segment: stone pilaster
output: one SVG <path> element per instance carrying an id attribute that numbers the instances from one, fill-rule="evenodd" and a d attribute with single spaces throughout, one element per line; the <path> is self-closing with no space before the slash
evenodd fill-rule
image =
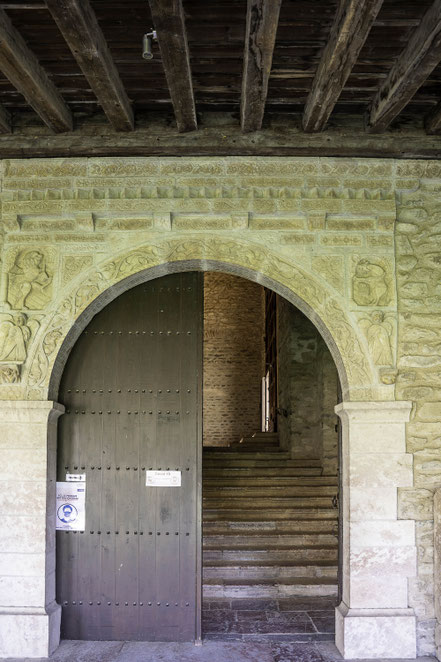
<path id="1" fill-rule="evenodd" d="M 435 604 L 435 615 L 437 620 L 435 633 L 436 649 L 437 658 L 441 661 L 441 488 L 439 488 L 435 491 L 434 502 L 434 582 Z"/>
<path id="2" fill-rule="evenodd" d="M 336 644 L 344 658 L 414 658 L 416 654 L 416 627 L 414 611 L 408 607 L 408 577 L 416 574 L 415 522 L 408 520 L 398 520 L 397 501 L 398 487 L 413 486 L 412 455 L 405 452 L 405 424 L 409 420 L 411 403 L 404 402 L 349 402 L 338 405 L 336 411 L 342 422 L 342 523 L 343 529 L 342 574 L 343 588 L 342 601 L 336 610 Z"/>
<path id="3" fill-rule="evenodd" d="M 55 506 L 56 454 L 56 421 L 65 408 L 56 403 L 45 401 L 0 401 L 0 537 L 1 541 L 0 562 L 0 657 L 44 657 L 49 655 L 59 644 L 61 608 L 55 603 Z"/>

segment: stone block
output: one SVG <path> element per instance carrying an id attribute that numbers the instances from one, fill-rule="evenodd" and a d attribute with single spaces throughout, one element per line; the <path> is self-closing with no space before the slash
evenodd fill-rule
<path id="1" fill-rule="evenodd" d="M 353 575 L 351 567 L 350 588 L 350 598 L 351 608 L 376 609 L 387 609 L 408 608 L 408 590 L 407 577 L 404 575 L 394 574 L 390 572 L 385 575 L 377 575 L 374 568 L 371 575 L 369 573 Z"/>
<path id="2" fill-rule="evenodd" d="M 351 487 L 349 501 L 349 516 L 351 521 L 382 520 L 395 520 L 397 516 L 397 489 L 394 487 L 385 487 L 381 488 L 377 487 Z"/>
<path id="3" fill-rule="evenodd" d="M 27 658 L 45 658 L 52 654 L 59 645 L 60 637 L 61 607 L 54 602 L 46 608 L 32 609 L 10 608 L 6 611 L 0 607 L 0 657 Z"/>
<path id="4" fill-rule="evenodd" d="M 380 423 L 356 423 L 353 427 L 351 437 L 351 452 L 364 454 L 377 453 L 383 454 L 392 453 L 406 453 L 405 432 L 405 428 L 404 423 Z"/>
<path id="5" fill-rule="evenodd" d="M 45 576 L 42 572 L 39 576 L 8 576 L 0 575 L 0 605 L 11 607 L 19 607 L 24 605 L 32 607 L 36 607 L 44 605 L 46 592 L 46 580 Z"/>
<path id="6" fill-rule="evenodd" d="M 415 616 L 411 610 L 380 610 L 349 609 L 342 603 L 336 610 L 336 645 L 343 657 L 349 659 L 409 658 L 416 658 L 416 627 Z"/>
<path id="7" fill-rule="evenodd" d="M 376 222 L 375 218 L 364 217 L 354 218 L 346 218 L 329 214 L 326 219 L 326 226 L 327 230 L 346 231 L 344 232 L 352 231 L 356 231 L 360 232 L 375 229 Z"/>
<path id="8" fill-rule="evenodd" d="M 363 237 L 360 235 L 352 235 L 341 233 L 336 233 L 334 234 L 326 234 L 320 236 L 320 243 L 324 246 L 339 246 L 343 247 L 348 246 L 356 246 L 358 247 L 363 245 Z"/>
<path id="9" fill-rule="evenodd" d="M 424 488 L 416 489 L 412 489 L 399 488 L 398 493 L 398 515 L 400 519 L 429 520 L 433 520 L 433 491 Z"/>
<path id="10" fill-rule="evenodd" d="M 351 485 L 355 487 L 378 487 L 399 486 L 404 487 L 413 486 L 412 455 L 402 453 L 398 454 L 392 453 L 371 453 L 367 454 L 353 454 L 350 459 L 349 480 Z"/>
<path id="11" fill-rule="evenodd" d="M 379 521 L 351 522 L 349 526 L 351 546 L 356 548 L 376 546 L 375 547 L 383 546 L 387 547 L 394 546 L 415 546 L 415 522 L 410 520 L 392 521 L 383 520 Z"/>

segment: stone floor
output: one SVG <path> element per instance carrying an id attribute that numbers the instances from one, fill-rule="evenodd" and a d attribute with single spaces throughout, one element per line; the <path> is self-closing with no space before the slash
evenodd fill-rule
<path id="1" fill-rule="evenodd" d="M 190 644 L 131 642 L 93 642 L 63 641 L 58 649 L 49 659 L 53 662 L 337 662 L 342 659 L 334 645 L 329 642 L 299 643 L 264 641 L 255 640 L 244 641 L 206 641 L 202 647 L 196 647 Z M 9 658 L 7 662 L 47 662 L 47 658 Z M 437 662 L 434 658 L 422 657 L 412 662 Z M 406 662 L 404 661 L 394 660 L 394 662 Z M 374 662 L 386 662 L 378 660 Z"/>
<path id="2" fill-rule="evenodd" d="M 235 640 L 266 639 L 276 641 L 288 641 L 292 643 L 299 643 L 334 640 L 334 615 L 335 599 L 323 597 L 311 598 L 300 598 L 269 599 L 215 599 L 204 601 L 203 610 L 203 629 L 204 639 L 222 641 Z"/>

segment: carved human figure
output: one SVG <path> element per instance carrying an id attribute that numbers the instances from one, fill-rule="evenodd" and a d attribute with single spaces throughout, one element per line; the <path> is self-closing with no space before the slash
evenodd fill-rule
<path id="1" fill-rule="evenodd" d="M 31 329 L 27 324 L 27 318 L 25 314 L 20 313 L 12 317 L 11 321 L 7 320 L 0 323 L 0 361 L 4 361 L 22 363 L 26 360 L 27 354 L 27 345 L 32 333 Z"/>
<path id="2" fill-rule="evenodd" d="M 46 259 L 42 251 L 31 249 L 19 253 L 16 258 L 15 262 L 8 275 L 8 287 L 7 300 L 13 309 L 24 309 L 39 310 L 45 307 L 50 300 L 51 296 L 52 275 L 50 275 L 46 266 Z"/>
<path id="3" fill-rule="evenodd" d="M 364 326 L 370 352 L 374 362 L 376 365 L 389 366 L 393 364 L 393 359 L 391 345 L 392 325 L 385 319 L 383 311 L 375 311 L 371 316 L 371 321 L 365 320 Z"/>
<path id="4" fill-rule="evenodd" d="M 357 263 L 352 281 L 353 296 L 354 302 L 361 306 L 388 305 L 390 298 L 389 286 L 386 280 L 386 271 L 381 265 L 371 262 L 368 259 L 364 258 Z"/>
<path id="5" fill-rule="evenodd" d="M 19 382 L 20 378 L 20 370 L 18 365 L 13 364 L 11 365 L 6 365 L 0 366 L 0 384 L 13 384 Z"/>

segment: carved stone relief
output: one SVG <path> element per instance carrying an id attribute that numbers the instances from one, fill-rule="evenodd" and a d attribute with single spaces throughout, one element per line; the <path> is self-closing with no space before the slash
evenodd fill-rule
<path id="1" fill-rule="evenodd" d="M 6 298 L 12 309 L 17 310 L 43 310 L 51 299 L 52 293 L 53 270 L 48 265 L 48 256 L 45 250 L 32 248 L 33 249 L 22 250 L 17 253 L 13 264 L 9 270 L 7 281 L 7 294 Z"/>
<path id="2" fill-rule="evenodd" d="M 391 280 L 388 266 L 385 261 L 365 258 L 357 260 L 352 281 L 352 294 L 354 302 L 360 306 L 386 306 L 390 303 L 392 295 Z"/>
<path id="3" fill-rule="evenodd" d="M 364 332 L 368 342 L 369 349 L 373 362 L 379 366 L 390 366 L 394 363 L 391 343 L 393 331 L 393 326 L 390 319 L 386 318 L 382 311 L 374 311 L 370 316 L 361 318 L 359 323 Z"/>
<path id="4" fill-rule="evenodd" d="M 19 381 L 20 377 L 22 364 L 26 361 L 28 353 L 28 346 L 32 336 L 35 334 L 39 327 L 39 322 L 34 319 L 30 319 L 23 313 L 19 313 L 14 315 L 0 315 L 0 379 L 1 383 L 15 383 Z"/>
<path id="5" fill-rule="evenodd" d="M 81 272 L 89 267 L 93 264 L 93 255 L 82 255 L 78 256 L 72 255 L 68 255 L 63 258 L 62 275 L 62 283 L 63 285 L 67 283 Z"/>
<path id="6" fill-rule="evenodd" d="M 32 359 L 28 375 L 29 385 L 33 387 L 43 387 L 47 382 L 60 345 L 80 312 L 102 292 L 115 283 L 131 275 L 160 264 L 181 260 L 210 259 L 246 267 L 276 280 L 288 287 L 314 309 L 328 327 L 340 350 L 350 381 L 357 385 L 371 385 L 373 380 L 370 366 L 353 325 L 342 307 L 335 299 L 331 299 L 329 291 L 318 282 L 306 271 L 299 269 L 296 265 L 264 248 L 251 242 L 245 242 L 188 236 L 179 240 L 169 240 L 143 246 L 103 263 L 80 284 L 76 286 L 58 308 L 57 314 L 48 323 L 42 341 Z"/>
<path id="7" fill-rule="evenodd" d="M 344 289 L 344 258 L 339 255 L 320 255 L 312 258 L 312 265 L 315 271 L 321 276 L 338 291 L 343 295 Z"/>

